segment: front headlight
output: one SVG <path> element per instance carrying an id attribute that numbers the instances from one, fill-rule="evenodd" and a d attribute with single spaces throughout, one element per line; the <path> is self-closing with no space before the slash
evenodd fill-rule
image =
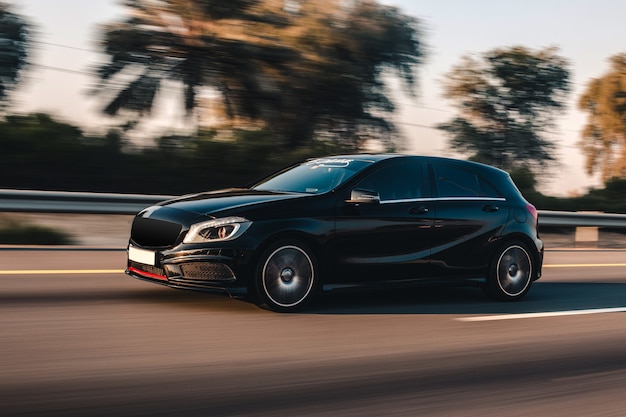
<path id="1" fill-rule="evenodd" d="M 189 231 L 183 240 L 183 243 L 193 243 L 214 242 L 231 240 L 236 238 L 243 234 L 252 223 L 246 219 L 241 217 L 225 217 L 194 224 L 190 227 Z"/>

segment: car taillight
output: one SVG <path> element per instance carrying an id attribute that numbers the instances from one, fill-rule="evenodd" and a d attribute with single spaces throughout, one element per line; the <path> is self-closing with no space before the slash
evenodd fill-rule
<path id="1" fill-rule="evenodd" d="M 535 206 L 529 203 L 525 205 L 527 210 L 534 218 L 536 220 L 538 220 L 538 212 Z"/>

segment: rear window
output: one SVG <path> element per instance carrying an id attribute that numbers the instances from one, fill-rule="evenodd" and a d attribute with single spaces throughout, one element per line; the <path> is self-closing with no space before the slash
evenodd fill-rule
<path id="1" fill-rule="evenodd" d="M 470 170 L 455 166 L 449 165 L 443 165 L 435 164 L 433 170 L 436 181 L 436 185 L 439 197 L 486 197 L 497 198 L 502 196 L 489 182 Z"/>

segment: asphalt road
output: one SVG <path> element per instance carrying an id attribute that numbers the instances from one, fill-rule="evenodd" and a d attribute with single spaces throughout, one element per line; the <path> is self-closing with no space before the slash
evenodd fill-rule
<path id="1" fill-rule="evenodd" d="M 544 275 L 523 301 L 512 303 L 491 302 L 476 288 L 420 288 L 408 290 L 329 294 L 311 310 L 301 314 L 275 314 L 245 302 L 209 294 L 179 291 L 138 281 L 123 275 L 124 251 L 32 251 L 0 250 L 0 415 L 13 416 L 399 416 L 626 416 L 626 251 L 548 251 Z"/>

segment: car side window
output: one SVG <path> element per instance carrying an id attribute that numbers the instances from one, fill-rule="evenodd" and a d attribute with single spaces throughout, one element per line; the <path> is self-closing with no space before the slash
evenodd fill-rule
<path id="1" fill-rule="evenodd" d="M 495 198 L 500 197 L 500 193 L 485 180 L 475 173 L 469 170 L 451 165 L 435 164 L 433 168 L 439 197 L 490 197 Z"/>
<path id="2" fill-rule="evenodd" d="M 480 176 L 478 176 L 479 183 L 482 191 L 482 195 L 493 198 L 496 198 L 503 197 L 502 193 L 498 192 L 492 185 L 483 178 Z"/>
<path id="3" fill-rule="evenodd" d="M 422 164 L 418 162 L 403 162 L 383 167 L 372 173 L 357 184 L 356 188 L 374 191 L 379 193 L 381 201 L 388 201 L 414 199 L 424 197 Z"/>

